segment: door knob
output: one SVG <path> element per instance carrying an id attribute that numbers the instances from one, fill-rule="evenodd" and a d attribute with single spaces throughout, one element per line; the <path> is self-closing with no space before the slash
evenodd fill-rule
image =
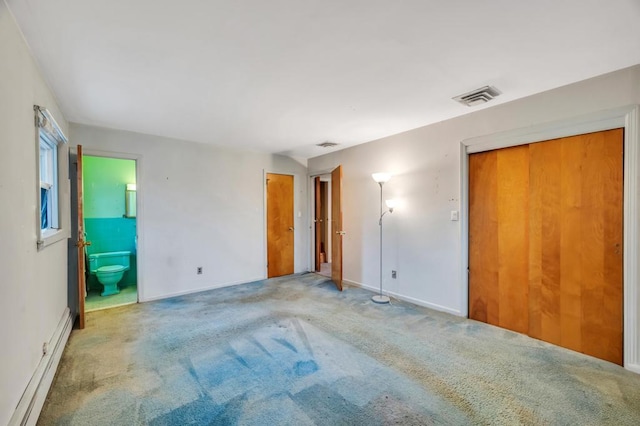
<path id="1" fill-rule="evenodd" d="M 289 231 L 294 231 L 295 228 L 293 227 L 289 227 Z"/>
<path id="2" fill-rule="evenodd" d="M 344 236 L 342 235 L 346 235 L 346 232 L 344 231 L 336 231 L 336 234 Z"/>

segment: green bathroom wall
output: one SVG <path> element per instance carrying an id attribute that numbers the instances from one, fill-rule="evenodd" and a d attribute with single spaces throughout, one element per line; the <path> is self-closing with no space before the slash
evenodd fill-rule
<path id="1" fill-rule="evenodd" d="M 84 218 L 122 218 L 125 212 L 125 188 L 127 183 L 136 183 L 135 160 L 129 160 L 90 156 L 83 156 Z"/>

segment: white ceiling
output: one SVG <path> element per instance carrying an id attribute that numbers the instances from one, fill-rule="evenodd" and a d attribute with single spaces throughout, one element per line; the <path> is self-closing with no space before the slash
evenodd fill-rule
<path id="1" fill-rule="evenodd" d="M 640 63 L 640 0 L 484 0 L 181 0 L 6 0 L 69 121 L 215 144 L 309 158 L 329 151 L 314 145 L 328 140 L 351 146 L 474 111 L 451 100 L 453 96 L 486 85 L 496 85 L 504 94 L 487 106 L 494 105 Z"/>

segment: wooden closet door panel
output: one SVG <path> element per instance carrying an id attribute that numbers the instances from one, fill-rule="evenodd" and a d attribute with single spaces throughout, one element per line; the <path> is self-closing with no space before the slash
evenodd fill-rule
<path id="1" fill-rule="evenodd" d="M 561 148 L 561 165 L 559 178 L 560 184 L 559 227 L 560 257 L 558 261 L 560 266 L 559 309 L 560 314 L 558 332 L 560 338 L 558 344 L 573 350 L 580 351 L 583 343 L 581 330 L 583 313 L 582 300 L 582 283 L 586 272 L 582 266 L 584 260 L 579 248 L 583 244 L 583 238 L 585 234 L 583 218 L 584 182 L 583 170 L 585 166 L 580 159 L 585 157 L 587 149 L 577 137 L 556 145 Z"/>
<path id="2" fill-rule="evenodd" d="M 606 208 L 604 213 L 605 263 L 604 273 L 607 283 L 603 296 L 603 313 L 609 320 L 604 323 L 604 329 L 610 340 L 602 347 L 606 352 L 602 357 L 623 366 L 624 340 L 624 298 L 623 253 L 624 229 L 623 225 L 624 215 L 624 129 L 615 129 L 604 133 L 604 144 L 610 148 L 605 155 L 605 160 L 608 165 L 606 189 L 604 195 L 604 204 Z"/>
<path id="3" fill-rule="evenodd" d="M 529 154 L 527 144 L 498 151 L 497 162 L 497 178 L 498 248 L 499 314 L 499 326 L 522 333 L 528 333 L 529 322 L 528 317 L 529 251 Z"/>
<path id="4" fill-rule="evenodd" d="M 528 146 L 519 146 L 500 150 L 475 154 L 469 156 L 470 166 L 470 251 L 469 306 L 470 318 L 524 333 L 528 332 L 528 196 Z"/>
<path id="5" fill-rule="evenodd" d="M 555 344 L 561 344 L 560 329 L 555 325 L 560 323 L 560 252 L 560 229 L 559 225 L 561 221 L 559 205 L 561 201 L 561 180 L 559 179 L 562 161 L 561 154 L 561 145 L 544 142 L 530 145 L 530 217 L 529 250 L 530 255 L 529 284 L 529 335 Z"/>
<path id="6" fill-rule="evenodd" d="M 498 267 L 499 263 L 497 230 L 498 224 L 497 201 L 497 150 L 469 155 L 469 318 L 495 325 L 499 323 Z"/>
<path id="7" fill-rule="evenodd" d="M 622 364 L 622 129 L 569 137 L 530 145 L 530 262 L 529 334 L 533 337 L 617 363 Z"/>
<path id="8" fill-rule="evenodd" d="M 623 228 L 622 224 L 623 210 L 623 129 L 616 129 L 608 131 L 584 135 L 583 140 L 586 151 L 583 158 L 583 203 L 582 226 L 587 238 L 582 247 L 584 251 L 583 302 L 582 352 L 603 359 L 622 364 L 623 344 L 623 297 L 622 256 Z"/>

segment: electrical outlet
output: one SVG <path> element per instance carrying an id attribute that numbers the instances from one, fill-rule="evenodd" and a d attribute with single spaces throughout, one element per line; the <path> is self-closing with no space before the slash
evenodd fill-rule
<path id="1" fill-rule="evenodd" d="M 391 275 L 392 279 L 396 279 L 397 277 L 397 272 L 396 270 L 392 270 L 391 273 Z"/>
<path id="2" fill-rule="evenodd" d="M 203 274 L 203 267 L 199 266 L 198 268 L 197 266 L 197 273 L 198 275 Z"/>
<path id="3" fill-rule="evenodd" d="M 42 348 L 42 356 L 47 355 L 48 351 L 48 343 L 46 342 L 44 342 Z"/>

